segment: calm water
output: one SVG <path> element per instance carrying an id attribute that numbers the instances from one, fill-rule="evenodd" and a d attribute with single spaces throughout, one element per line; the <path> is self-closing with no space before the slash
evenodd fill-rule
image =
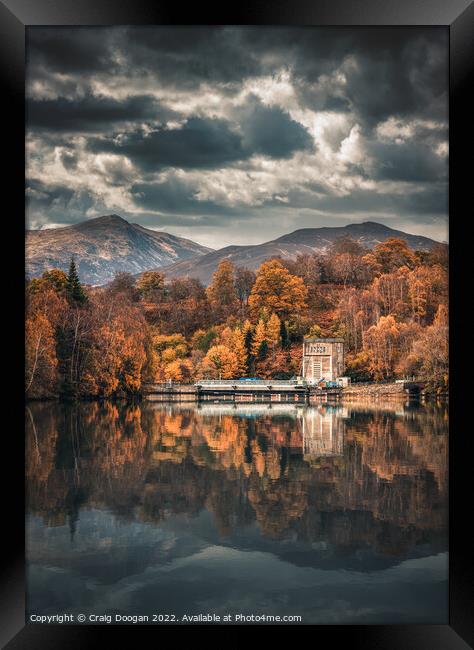
<path id="1" fill-rule="evenodd" d="M 175 614 L 247 614 L 302 615 L 302 623 L 447 623 L 447 411 L 445 407 L 389 405 L 377 408 L 349 405 L 341 407 L 249 404 L 245 405 L 207 404 L 201 406 L 146 403 L 136 406 L 91 403 L 73 406 L 33 402 L 27 410 L 27 468 L 28 490 L 27 540 L 28 614 Z"/>

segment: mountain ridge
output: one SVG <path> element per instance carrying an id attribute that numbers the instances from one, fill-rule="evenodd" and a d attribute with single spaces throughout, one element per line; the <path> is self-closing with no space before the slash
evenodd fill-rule
<path id="1" fill-rule="evenodd" d="M 110 214 L 60 228 L 41 230 L 26 230 L 26 273 L 28 277 L 37 277 L 50 268 L 57 268 L 67 270 L 72 254 L 76 259 L 76 263 L 81 280 L 86 283 L 96 285 L 104 284 L 112 280 L 116 272 L 123 271 L 138 274 L 152 268 L 159 268 L 170 263 L 208 253 L 211 249 L 190 240 L 161 231 L 155 231 L 136 224 L 132 224 L 118 215 Z"/>
<path id="2" fill-rule="evenodd" d="M 305 228 L 296 230 L 261 244 L 240 246 L 232 245 L 210 252 L 193 261 L 187 260 L 174 263 L 161 269 L 168 279 L 179 277 L 194 277 L 199 279 L 205 284 L 209 283 L 216 268 L 220 261 L 227 259 L 237 266 L 244 266 L 254 271 L 264 260 L 273 257 L 281 257 L 285 259 L 295 259 L 299 254 L 308 253 L 325 254 L 335 240 L 344 236 L 350 236 L 363 246 L 370 249 L 378 243 L 392 237 L 396 237 L 406 240 L 409 246 L 414 249 L 427 251 L 441 243 L 427 237 L 412 234 L 397 230 L 376 222 L 367 221 L 343 226 L 328 226 L 317 228 Z"/>
<path id="3" fill-rule="evenodd" d="M 404 238 L 412 249 L 429 250 L 440 243 L 429 238 L 400 231 L 380 223 L 371 221 L 354 223 L 343 226 L 328 226 L 298 229 L 260 244 L 246 245 L 231 245 L 215 250 L 182 237 L 155 230 L 130 222 L 116 214 L 109 214 L 60 228 L 26 231 L 26 269 L 28 277 L 37 277 L 50 268 L 68 269 L 71 255 L 75 256 L 80 277 L 83 282 L 96 285 L 105 284 L 112 280 L 116 272 L 125 271 L 137 276 L 148 270 L 159 270 L 165 273 L 167 280 L 182 277 L 195 277 L 208 284 L 220 261 L 227 259 L 235 264 L 255 270 L 267 259 L 273 257 L 292 259 L 303 253 L 326 253 L 334 241 L 341 237 L 350 236 L 366 248 L 371 249 L 378 243 L 392 237 Z"/>

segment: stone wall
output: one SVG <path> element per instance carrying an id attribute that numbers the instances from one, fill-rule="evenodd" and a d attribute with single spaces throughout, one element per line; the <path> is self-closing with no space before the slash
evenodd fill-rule
<path id="1" fill-rule="evenodd" d="M 358 400 L 362 398 L 379 399 L 384 399 L 384 400 L 392 398 L 397 399 L 402 398 L 406 399 L 407 393 L 404 388 L 404 383 L 385 383 L 379 384 L 375 383 L 367 384 L 353 384 L 343 389 L 342 396 L 343 400 L 349 400 L 353 398 Z"/>

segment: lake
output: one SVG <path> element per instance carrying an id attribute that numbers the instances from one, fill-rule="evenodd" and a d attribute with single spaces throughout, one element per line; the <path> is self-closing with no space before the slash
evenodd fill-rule
<path id="1" fill-rule="evenodd" d="M 447 406 L 406 404 L 315 406 L 276 404 L 81 403 L 76 404 L 29 403 L 26 414 L 27 534 L 27 615 L 79 614 L 137 616 L 169 616 L 168 621 L 181 623 L 184 615 L 243 616 L 228 622 L 246 622 L 245 616 L 300 616 L 302 623 L 341 624 L 448 623 L 448 417 Z"/>

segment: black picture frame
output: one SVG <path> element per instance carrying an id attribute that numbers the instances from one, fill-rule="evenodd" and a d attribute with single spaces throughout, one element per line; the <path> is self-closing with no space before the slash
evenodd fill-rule
<path id="1" fill-rule="evenodd" d="M 3 461 L 11 471 L 4 494 L 3 563 L 0 597 L 0 639 L 2 646 L 14 650 L 22 648 L 83 648 L 111 642 L 111 635 L 120 634 L 121 644 L 137 644 L 137 635 L 153 634 L 155 644 L 164 628 L 128 626 L 113 627 L 25 625 L 24 488 L 24 444 L 22 412 L 23 376 L 22 358 L 23 344 L 24 222 L 20 215 L 24 214 L 24 127 L 25 28 L 30 25 L 197 25 L 201 24 L 350 26 L 439 25 L 449 27 L 450 43 L 450 303 L 451 307 L 450 328 L 451 401 L 450 432 L 450 509 L 449 576 L 450 608 L 448 625 L 344 626 L 318 626 L 315 644 L 348 644 L 352 647 L 443 650 L 468 648 L 474 643 L 472 551 L 470 488 L 471 433 L 469 429 L 468 368 L 465 352 L 468 348 L 469 315 L 466 308 L 469 296 L 470 244 L 467 227 L 471 210 L 472 109 L 469 101 L 474 65 L 474 3 L 470 0 L 338 0 L 266 0 L 242 1 L 224 10 L 202 2 L 186 7 L 180 3 L 146 0 L 0 0 L 0 73 L 6 146 L 3 150 L 6 178 L 4 182 L 4 210 L 2 228 L 4 251 L 8 250 L 10 261 L 4 263 L 4 287 L 7 291 L 4 306 L 4 319 L 10 327 L 3 348 L 12 352 L 11 361 L 4 359 L 8 383 L 4 396 L 4 410 L 13 416 L 11 425 L 4 427 L 2 443 L 6 446 Z M 235 629 L 203 626 L 205 635 L 220 629 L 232 647 L 236 643 Z M 277 633 L 293 632 L 293 626 L 284 626 Z M 193 626 L 193 635 L 202 631 Z"/>

